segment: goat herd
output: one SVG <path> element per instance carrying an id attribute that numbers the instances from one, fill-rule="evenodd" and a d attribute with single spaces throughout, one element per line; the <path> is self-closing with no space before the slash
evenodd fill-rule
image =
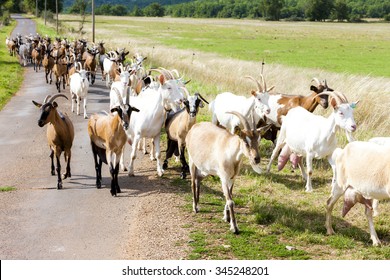
<path id="1" fill-rule="evenodd" d="M 51 173 L 58 176 L 57 188 L 62 189 L 62 180 L 71 176 L 70 163 L 74 129 L 70 118 L 59 110 L 55 99 L 62 97 L 68 99 L 67 95 L 61 93 L 61 82 L 69 86 L 73 113 L 75 104 L 80 115 L 80 101 L 84 102 L 84 118 L 88 118 L 87 112 L 87 95 L 90 85 L 94 84 L 97 67 L 101 67 L 102 77 L 110 91 L 110 112 L 95 114 L 89 117 L 88 128 L 96 170 L 96 187 L 101 188 L 101 168 L 103 162 L 108 164 L 111 176 L 111 195 L 115 196 L 121 192 L 118 182 L 119 169 L 128 170 L 128 176 L 134 176 L 134 161 L 142 138 L 145 150 L 145 138 L 152 139 L 151 159 L 156 159 L 158 176 L 162 176 L 168 165 L 168 159 L 174 154 L 180 158 L 182 179 L 190 172 L 193 197 L 193 211 L 199 212 L 198 206 L 201 180 L 209 174 L 220 177 L 225 198 L 224 220 L 230 223 L 230 228 L 234 233 L 238 233 L 232 197 L 234 181 L 239 172 L 243 156 L 247 157 L 254 171 L 261 173 L 260 164 L 259 142 L 261 138 L 273 141 L 275 146 L 267 168 L 269 173 L 274 159 L 278 156 L 278 170 L 282 169 L 289 158 L 294 166 L 299 166 L 306 183 L 305 188 L 308 193 L 312 191 L 312 158 L 327 158 L 333 172 L 331 197 L 327 200 L 326 226 L 328 234 L 333 234 L 331 215 L 336 201 L 344 194 L 343 217 L 357 202 L 364 203 L 373 245 L 379 245 L 380 241 L 373 226 L 373 214 L 377 214 L 377 200 L 390 198 L 390 138 L 378 137 L 365 142 L 355 141 L 352 134 L 357 128 L 353 114 L 358 102 L 349 102 L 344 94 L 328 87 L 327 82 L 313 78 L 310 95 L 287 95 L 271 92 L 273 87 L 268 88 L 262 74 L 260 80 L 247 76 L 256 86 L 249 97 L 241 96 L 228 92 L 221 93 L 208 105 L 212 116 L 212 122 L 195 123 L 198 109 L 208 103 L 198 92 L 191 96 L 177 70 L 170 70 L 160 67 L 146 71 L 142 65 L 145 58 L 137 54 L 125 64 L 126 55 L 130 54 L 123 49 L 106 52 L 103 41 L 96 45 L 83 40 L 70 41 L 57 38 L 52 42 L 49 37 L 27 36 L 24 44 L 21 34 L 14 38 L 5 40 L 11 56 L 17 54 L 24 65 L 31 61 L 36 72 L 43 66 L 47 83 L 52 83 L 52 72 L 56 79 L 57 94 L 47 96 L 42 103 L 32 102 L 42 110 L 37 124 L 41 127 L 48 123 L 47 136 L 51 152 Z M 168 141 L 165 161 L 161 165 L 160 144 L 161 129 L 165 125 Z M 343 149 L 337 147 L 337 130 L 345 130 L 349 144 Z M 330 105 L 333 111 L 327 118 L 312 113 L 319 104 L 325 109 Z M 129 167 L 125 167 L 123 158 L 126 141 L 131 147 Z M 66 172 L 61 176 L 60 156 L 63 151 L 66 163 Z M 306 156 L 306 171 L 301 157 Z M 185 148 L 189 157 L 188 165 L 185 156 Z"/>

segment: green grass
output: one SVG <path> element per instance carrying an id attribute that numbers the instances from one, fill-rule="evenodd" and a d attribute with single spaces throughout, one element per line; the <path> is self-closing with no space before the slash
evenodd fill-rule
<path id="1" fill-rule="evenodd" d="M 9 37 L 12 31 L 16 25 L 16 21 L 11 20 L 11 26 L 4 26 L 0 28 L 0 41 L 2 44 L 0 50 L 0 59 L 1 63 L 0 72 L 0 111 L 8 101 L 19 89 L 22 83 L 24 70 L 20 65 L 17 58 L 14 56 L 10 56 L 7 48 L 4 43 L 7 36 Z"/>
<path id="2" fill-rule="evenodd" d="M 377 76 L 390 77 L 390 69 L 386 62 L 390 60 L 388 27 L 387 23 L 353 24 L 348 23 L 282 22 L 267 22 L 255 20 L 229 20 L 169 19 L 156 19 L 113 17 L 96 17 L 97 39 L 105 39 L 118 36 L 118 32 L 126 35 L 124 39 L 131 43 L 132 40 L 147 40 L 157 47 L 162 44 L 188 50 L 215 53 L 230 58 L 235 58 L 243 60 L 258 61 L 264 59 L 268 63 L 276 63 L 289 66 L 317 68 L 339 73 L 366 74 Z M 78 24 L 73 16 L 66 15 L 61 17 L 62 22 L 75 28 Z M 105 30 L 108 25 L 115 26 L 115 30 Z M 88 21 L 85 30 L 89 30 L 92 22 Z"/>
<path id="3" fill-rule="evenodd" d="M 1 186 L 0 188 L 0 192 L 7 192 L 16 190 L 16 188 L 12 186 Z"/>

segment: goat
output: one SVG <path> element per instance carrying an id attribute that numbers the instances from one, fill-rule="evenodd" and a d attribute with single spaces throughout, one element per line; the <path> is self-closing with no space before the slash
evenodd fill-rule
<path id="1" fill-rule="evenodd" d="M 332 225 L 332 211 L 335 204 L 340 197 L 344 194 L 344 204 L 342 212 L 343 218 L 353 206 L 358 202 L 365 205 L 365 214 L 368 220 L 370 236 L 374 246 L 377 246 L 381 244 L 374 227 L 373 220 L 373 208 L 372 204 L 373 200 L 380 200 L 390 198 L 390 145 L 381 145 L 371 142 L 365 142 L 355 141 L 346 145 L 344 149 L 337 148 L 333 154 L 335 165 L 333 176 L 336 179 L 332 181 L 332 190 L 326 206 L 326 223 L 327 235 L 335 234 Z"/>
<path id="2" fill-rule="evenodd" d="M 37 124 L 41 127 L 48 123 L 47 132 L 47 138 L 49 146 L 51 150 L 51 174 L 55 176 L 54 155 L 56 158 L 57 167 L 56 168 L 58 180 L 57 185 L 57 189 L 62 189 L 62 180 L 71 177 L 70 160 L 71 162 L 71 149 L 74 137 L 74 127 L 69 117 L 57 110 L 58 105 L 54 100 L 59 97 L 69 98 L 62 94 L 57 94 L 53 96 L 47 95 L 42 104 L 32 101 L 34 105 L 41 109 L 41 114 Z M 67 165 L 66 168 L 66 173 L 63 174 L 63 178 L 61 178 L 61 170 L 60 157 L 62 152 L 64 152 L 65 161 Z"/>
<path id="3" fill-rule="evenodd" d="M 58 91 L 59 93 L 61 89 L 61 77 L 63 81 L 63 89 L 65 89 L 66 80 L 67 70 L 67 60 L 61 59 L 63 58 L 56 56 L 58 57 L 53 57 L 54 59 L 54 63 L 53 70 L 52 70 L 56 78 L 56 87 Z"/>
<path id="4" fill-rule="evenodd" d="M 95 81 L 96 73 L 96 55 L 98 52 L 98 50 L 94 47 L 91 49 L 89 49 L 83 53 L 82 58 L 82 59 L 84 62 L 84 69 L 88 71 L 88 81 L 90 80 L 89 77 L 90 75 L 91 77 L 91 85 L 93 85 Z"/>
<path id="5" fill-rule="evenodd" d="M 20 59 L 22 62 L 23 66 L 27 66 L 28 61 L 29 57 L 29 43 L 24 43 L 26 44 L 22 44 L 19 48 L 19 55 Z"/>
<path id="6" fill-rule="evenodd" d="M 168 165 L 168 159 L 171 158 L 174 153 L 178 152 L 182 166 L 181 176 L 182 180 L 186 178 L 186 174 L 188 169 L 188 165 L 185 158 L 185 139 L 188 132 L 195 123 L 197 114 L 199 109 L 204 107 L 204 101 L 207 105 L 208 103 L 199 93 L 195 93 L 194 97 L 189 95 L 183 102 L 185 108 L 177 112 L 168 115 L 165 125 L 165 129 L 168 137 L 167 149 L 166 154 L 166 159 L 164 160 L 163 169 L 167 169 Z"/>
<path id="7" fill-rule="evenodd" d="M 89 88 L 89 84 L 87 79 L 87 75 L 88 71 L 82 69 L 81 63 L 79 61 L 80 69 L 75 71 L 76 72 L 70 76 L 70 92 L 72 100 L 72 107 L 71 109 L 73 113 L 74 111 L 74 106 L 76 102 L 77 104 L 77 115 L 80 115 L 80 105 L 81 99 L 83 99 L 84 117 L 86 119 L 88 118 L 87 113 L 87 96 Z"/>
<path id="8" fill-rule="evenodd" d="M 199 203 L 200 183 L 203 178 L 208 175 L 220 176 L 222 188 L 226 201 L 224 212 L 224 220 L 230 223 L 230 230 L 235 233 L 239 232 L 236 221 L 234 210 L 234 203 L 232 199 L 234 182 L 239 173 L 243 156 L 248 157 L 252 166 L 259 165 L 260 161 L 259 146 L 258 140 L 259 136 L 258 131 L 250 126 L 246 118 L 238 112 L 228 112 L 234 114 L 238 117 L 243 128 L 238 135 L 231 134 L 225 129 L 208 122 L 203 122 L 195 124 L 188 133 L 185 140 L 189 158 L 189 166 L 191 177 L 191 184 L 193 196 L 193 210 L 196 214 L 199 210 L 198 203 Z"/>
<path id="9" fill-rule="evenodd" d="M 9 51 L 10 56 L 15 56 L 16 52 L 16 39 L 9 39 L 7 36 L 6 40 L 6 44 Z"/>
<path id="10" fill-rule="evenodd" d="M 333 89 L 329 88 L 327 84 L 326 79 L 322 84 L 317 78 L 313 78 L 311 82 L 315 81 L 318 86 L 310 85 L 311 94 L 306 96 L 298 95 L 289 95 L 273 93 L 270 93 L 268 103 L 270 110 L 270 114 L 266 115 L 266 120 L 258 124 L 258 126 L 263 126 L 267 123 L 273 124 L 263 137 L 264 138 L 273 142 L 274 144 L 277 137 L 278 132 L 282 123 L 282 117 L 286 115 L 290 109 L 295 107 L 300 106 L 304 108 L 310 112 L 314 111 L 319 104 L 325 109 L 329 108 L 328 107 L 328 95 L 317 95 L 325 91 L 333 91 Z"/>
<path id="11" fill-rule="evenodd" d="M 106 57 L 106 51 L 104 45 L 105 43 L 102 41 L 101 40 L 98 44 L 97 48 L 98 52 L 98 58 L 100 69 L 101 69 L 102 79 L 103 80 L 105 79 L 104 74 L 103 62 Z"/>
<path id="12" fill-rule="evenodd" d="M 159 176 L 162 176 L 164 171 L 162 168 L 160 161 L 160 139 L 161 129 L 165 119 L 165 114 L 168 109 L 172 109 L 173 111 L 177 111 L 180 105 L 183 100 L 183 96 L 176 80 L 168 80 L 161 74 L 159 78 L 159 86 L 157 90 L 149 87 L 142 92 L 144 93 L 132 98 L 131 105 L 140 109 L 140 113 L 130 119 L 130 129 L 126 132 L 132 143 L 132 147 L 128 172 L 128 176 L 134 176 L 134 162 L 139 141 L 142 137 L 153 138 L 153 142 L 155 149 L 155 155 L 157 162 L 157 172 Z"/>
<path id="13" fill-rule="evenodd" d="M 327 94 L 332 96 L 330 103 L 334 109 L 331 115 L 327 118 L 316 115 L 299 106 L 289 110 L 288 114 L 284 117 L 276 145 L 273 151 L 266 171 L 269 172 L 273 161 L 282 147 L 286 144 L 290 148 L 293 153 L 306 157 L 307 172 L 305 172 L 302 162 L 298 163 L 303 177 L 306 181 L 305 192 L 312 192 L 312 186 L 311 178 L 312 172 L 312 162 L 313 158 L 322 158 L 327 157 L 332 169 L 334 168 L 334 163 L 332 159 L 332 152 L 337 148 L 336 130 L 339 128 L 352 132 L 356 130 L 356 124 L 353 115 L 353 110 L 359 101 L 349 104 L 346 97 L 342 94 L 337 92 L 324 92 L 320 94 Z"/>
<path id="14" fill-rule="evenodd" d="M 45 70 L 45 73 L 46 83 L 52 83 L 52 70 L 54 66 L 54 58 L 50 55 L 51 51 L 51 49 L 47 46 L 43 57 L 42 64 Z M 49 75 L 49 80 L 48 78 Z"/>
<path id="15" fill-rule="evenodd" d="M 267 103 L 269 92 L 273 87 L 267 89 L 263 76 L 261 76 L 263 80 L 263 86 L 252 77 L 247 77 L 256 82 L 258 89 L 257 91 L 252 90 L 252 96 L 248 98 L 242 96 L 238 96 L 229 92 L 225 92 L 217 95 L 214 101 L 210 102 L 209 109 L 212 114 L 212 123 L 220 125 L 228 129 L 232 134 L 239 125 L 240 121 L 235 115 L 225 113 L 229 111 L 234 110 L 249 119 L 253 116 L 256 122 L 257 123 L 264 114 L 270 113 Z"/>
<path id="16" fill-rule="evenodd" d="M 35 71 L 38 72 L 38 68 L 40 71 L 41 60 L 42 62 L 41 50 L 42 46 L 38 46 L 40 47 L 35 47 L 32 51 L 31 55 L 32 57 L 33 66 Z"/>
<path id="17" fill-rule="evenodd" d="M 114 196 L 121 192 L 118 182 L 119 162 L 122 153 L 123 147 L 127 141 L 127 137 L 125 131 L 128 129 L 132 111 L 139 112 L 137 108 L 133 107 L 128 104 L 129 99 L 127 95 L 127 102 L 124 104 L 120 93 L 115 89 L 120 105 L 111 109 L 111 114 L 105 115 L 93 114 L 88 122 L 88 131 L 91 142 L 95 165 L 96 173 L 96 187 L 101 189 L 101 167 L 103 162 L 109 166 L 111 177 L 111 195 Z"/>
<path id="18" fill-rule="evenodd" d="M 115 78 L 117 72 L 118 66 L 119 63 L 123 63 L 126 57 L 126 55 L 130 52 L 125 52 L 125 49 L 120 49 L 122 50 L 112 51 L 108 52 L 106 57 L 103 62 L 104 73 L 106 77 L 106 84 L 107 88 L 110 88 L 112 82 Z"/>

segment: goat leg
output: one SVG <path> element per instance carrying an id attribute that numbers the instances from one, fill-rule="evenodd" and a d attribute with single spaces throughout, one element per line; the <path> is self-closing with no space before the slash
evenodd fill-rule
<path id="1" fill-rule="evenodd" d="M 50 154 L 51 162 L 51 175 L 54 176 L 55 174 L 54 158 L 54 152 L 52 149 Z"/>
<path id="2" fill-rule="evenodd" d="M 187 174 L 189 171 L 189 167 L 186 161 L 185 156 L 185 146 L 182 146 L 180 149 L 180 160 L 182 165 L 181 178 L 181 179 L 185 179 Z"/>
<path id="3" fill-rule="evenodd" d="M 56 155 L 57 164 L 57 168 L 56 169 L 58 178 L 57 189 L 62 189 L 62 184 L 61 173 L 61 169 L 60 160 L 59 156 Z"/>

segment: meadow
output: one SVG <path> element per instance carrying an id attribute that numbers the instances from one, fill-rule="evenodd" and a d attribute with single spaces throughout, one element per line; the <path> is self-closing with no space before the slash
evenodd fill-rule
<path id="1" fill-rule="evenodd" d="M 0 111 L 12 96 L 19 88 L 23 79 L 23 74 L 24 70 L 20 66 L 17 59 L 9 54 L 8 49 L 5 44 L 6 37 L 11 37 L 11 33 L 17 23 L 15 21 L 11 21 L 11 26 L 4 26 L 0 27 L 0 40 L 2 43 L 0 50 L 0 59 L 1 63 L 0 72 Z"/>
<path id="2" fill-rule="evenodd" d="M 257 78 L 262 71 L 269 86 L 275 84 L 277 92 L 296 94 L 308 94 L 311 78 L 327 79 L 329 86 L 342 92 L 351 100 L 362 100 L 354 113 L 359 129 L 355 134 L 356 139 L 365 140 L 373 136 L 388 136 L 390 131 L 390 118 L 387 109 L 390 105 L 390 69 L 386 64 L 389 60 L 390 35 L 386 24 L 294 23 L 278 23 L 244 20 L 214 20 L 155 18 L 151 19 L 137 18 L 96 17 L 96 42 L 103 40 L 108 48 L 125 47 L 132 53 L 138 52 L 148 57 L 148 67 L 162 66 L 170 69 L 175 68 L 192 82 L 188 85 L 191 93 L 197 91 L 210 100 L 218 93 L 226 90 L 245 95 L 256 86 L 243 76 L 250 75 Z M 304 193 L 304 184 L 299 172 L 288 167 L 279 173 L 274 166 L 270 174 L 256 175 L 245 160 L 241 173 L 235 184 L 234 197 L 240 234 L 236 236 L 228 231 L 229 226 L 221 221 L 224 202 L 219 179 L 211 177 L 203 181 L 200 199 L 201 212 L 193 215 L 186 226 L 191 231 L 190 242 L 192 249 L 188 254 L 188 259 L 390 259 L 390 205 L 387 201 L 380 204 L 380 215 L 375 218 L 376 231 L 384 246 L 377 248 L 372 248 L 363 206 L 357 204 L 345 218 L 341 218 L 341 202 L 337 202 L 333 215 L 336 234 L 327 237 L 325 227 L 325 204 L 330 192 L 331 171 L 326 161 L 314 160 L 313 193 Z M 189 214 L 192 210 L 190 181 L 179 179 L 178 166 L 171 162 L 172 168 L 165 175 L 188 202 L 184 210 Z M 62 15 L 60 19 L 64 30 L 77 30 L 80 24 L 76 16 Z M 261 144 L 262 164 L 264 168 L 272 150 L 271 143 L 263 140 Z M 90 19 L 84 26 L 85 34 L 63 33 L 67 38 L 84 37 L 91 40 Z M 198 121 L 210 120 L 208 109 L 202 109 Z M 340 132 L 339 143 L 342 147 L 346 142 L 344 135 Z M 331 108 L 326 111 L 317 109 L 316 114 L 329 114 Z M 266 65 L 260 64 L 263 58 Z"/>

